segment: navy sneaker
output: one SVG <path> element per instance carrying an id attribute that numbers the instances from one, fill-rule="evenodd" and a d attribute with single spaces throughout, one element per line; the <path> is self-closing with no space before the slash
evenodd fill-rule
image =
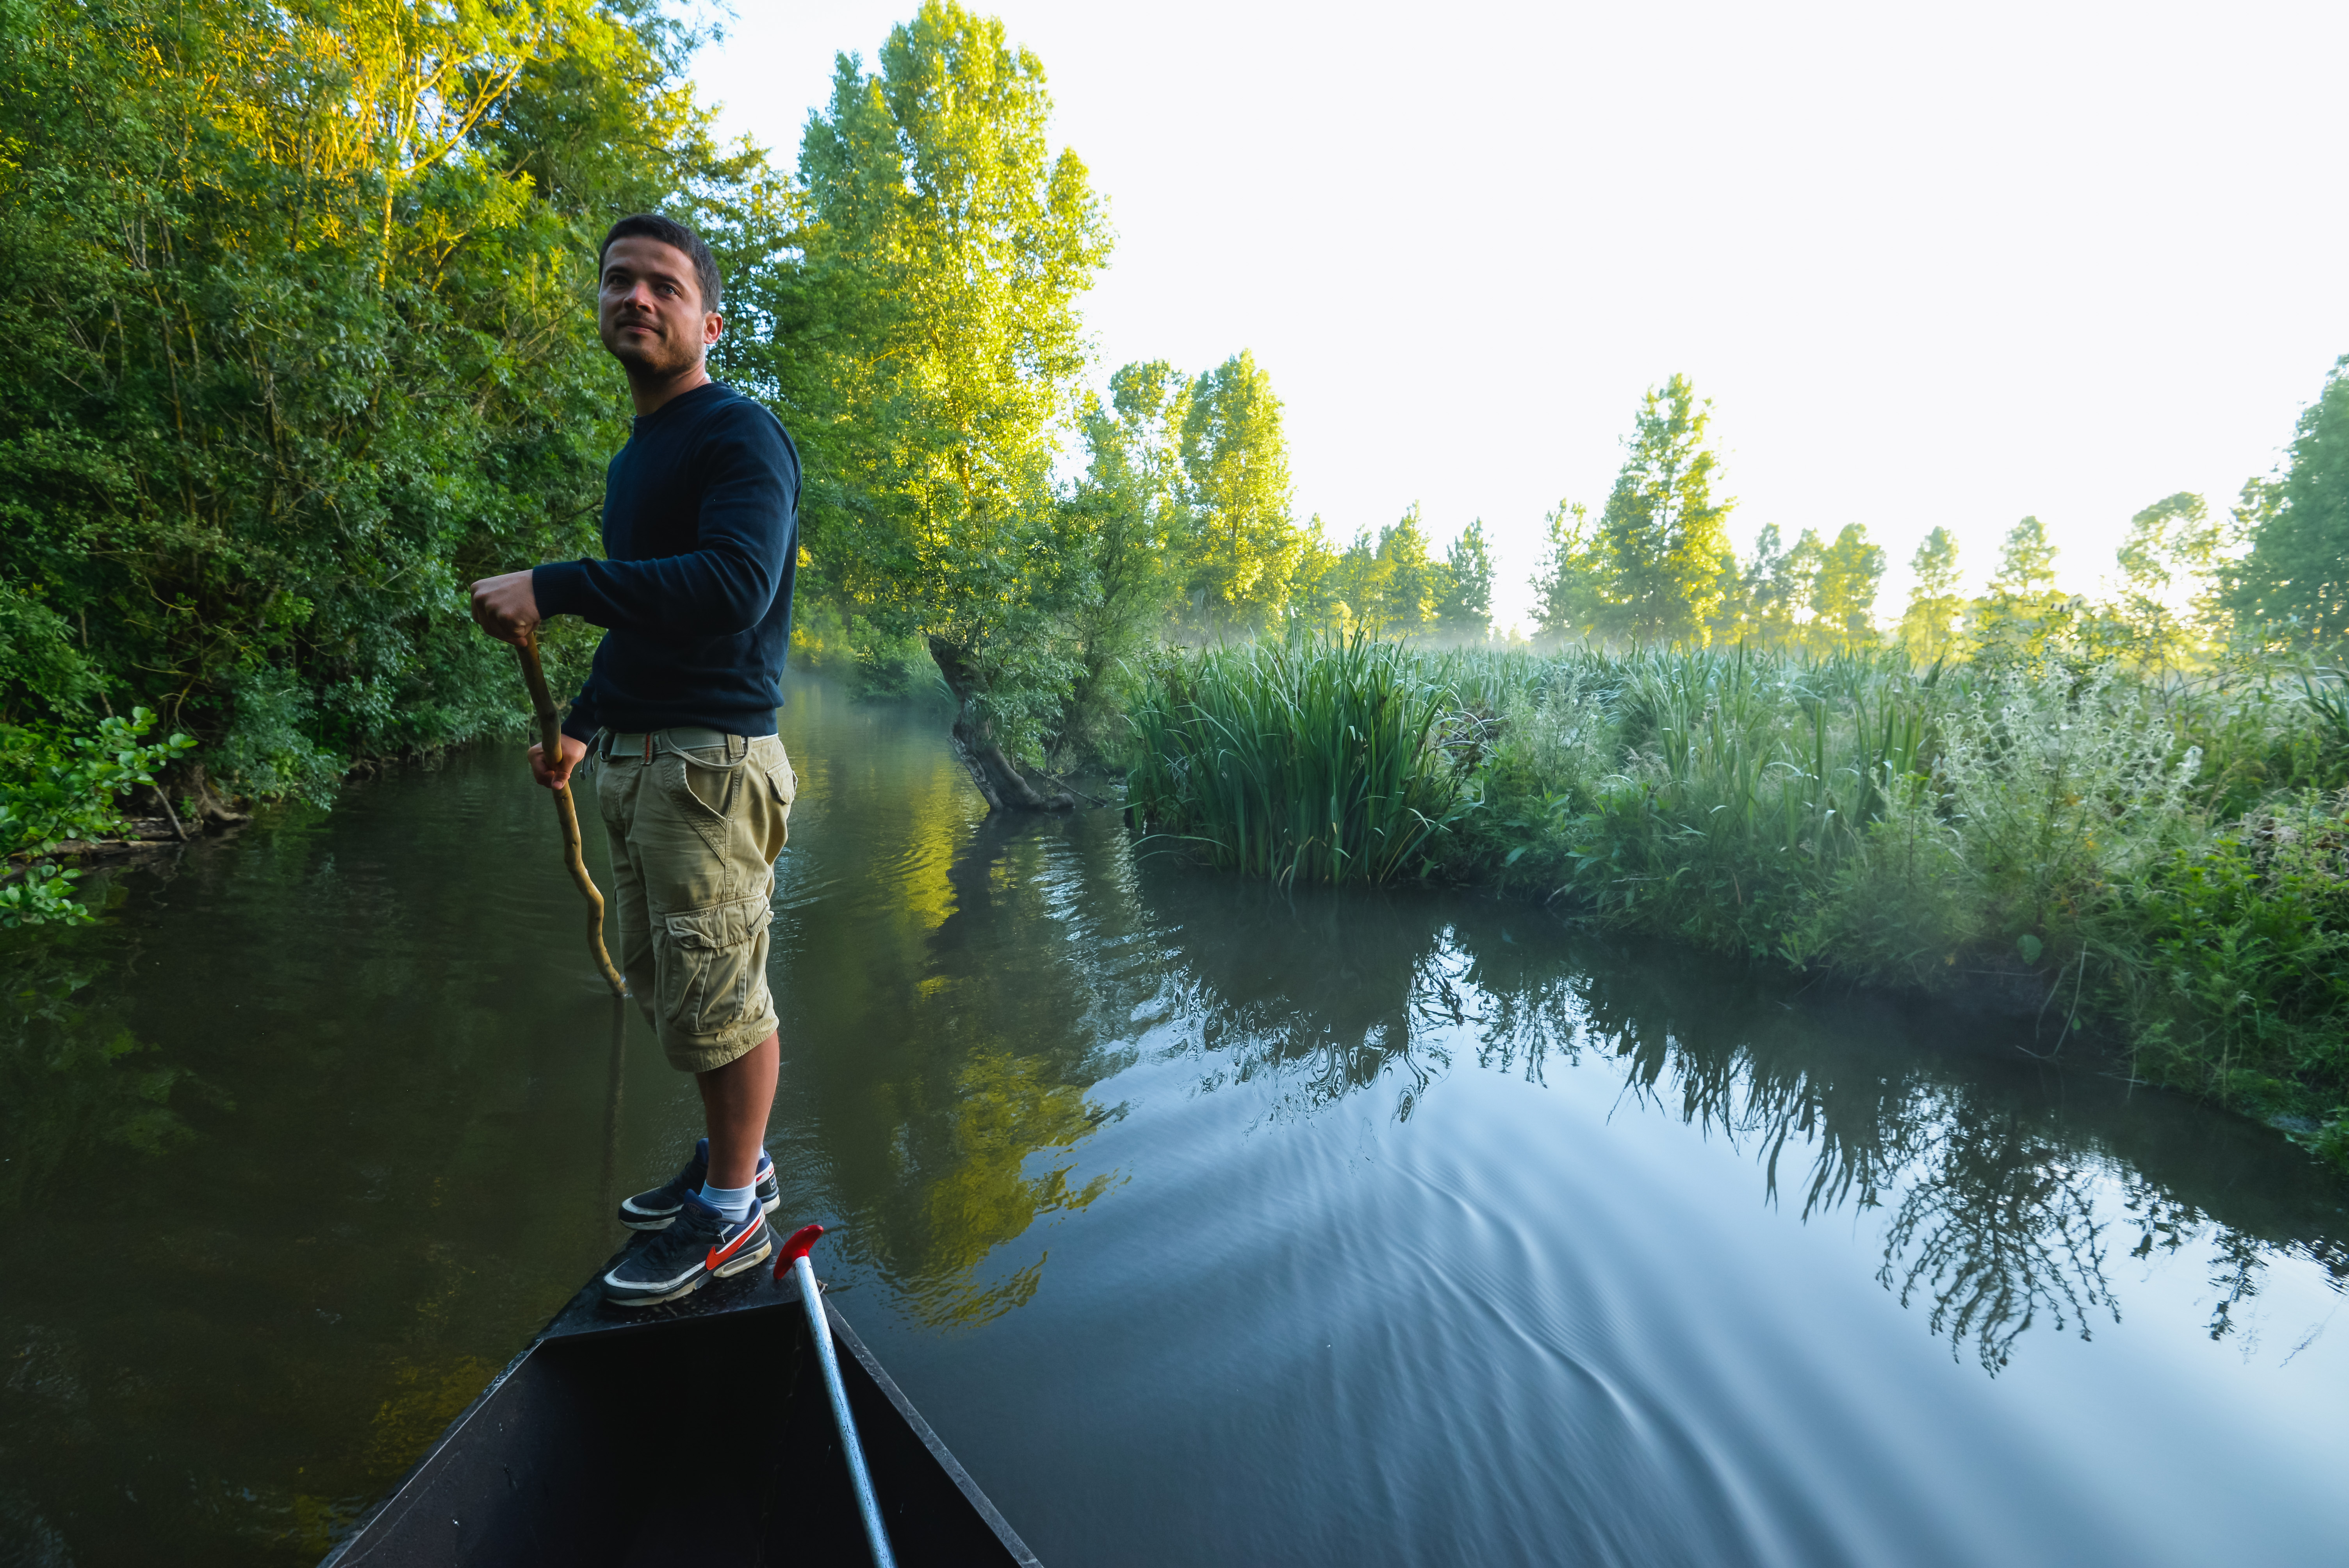
<path id="1" fill-rule="evenodd" d="M 686 1196 L 671 1223 L 647 1244 L 636 1247 L 601 1281 L 605 1300 L 617 1306 L 640 1307 L 677 1299 L 690 1294 L 713 1278 L 723 1279 L 754 1268 L 772 1255 L 776 1243 L 762 1210 L 754 1204 L 745 1218 L 731 1222 L 696 1193 Z"/>
<path id="2" fill-rule="evenodd" d="M 693 1155 L 676 1178 L 662 1186 L 631 1196 L 619 1206 L 618 1218 L 628 1228 L 643 1231 L 666 1229 L 676 1218 L 687 1194 L 697 1194 L 707 1181 L 709 1143 L 706 1137 L 698 1141 Z M 779 1191 L 771 1158 L 762 1149 L 757 1163 L 754 1179 L 755 1196 L 762 1213 L 771 1213 L 780 1206 Z"/>

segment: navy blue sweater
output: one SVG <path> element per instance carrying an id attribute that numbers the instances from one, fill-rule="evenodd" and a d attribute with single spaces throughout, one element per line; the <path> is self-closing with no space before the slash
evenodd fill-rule
<path id="1" fill-rule="evenodd" d="M 622 734 L 689 724 L 750 737 L 773 733 L 789 637 L 802 475 L 795 446 L 774 417 L 761 405 L 714 381 L 675 398 L 652 414 L 636 418 L 630 439 L 608 464 L 602 532 L 606 559 L 549 563 L 535 568 L 532 583 L 542 616 L 573 613 L 607 630 L 563 729 L 585 740 L 600 727 Z"/>

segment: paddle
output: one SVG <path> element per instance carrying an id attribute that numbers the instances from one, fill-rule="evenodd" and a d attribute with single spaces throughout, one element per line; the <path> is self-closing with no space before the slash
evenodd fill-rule
<path id="1" fill-rule="evenodd" d="M 569 871 L 588 906 L 588 930 L 591 952 L 598 967 L 616 997 L 627 995 L 626 982 L 611 962 L 603 938 L 604 901 L 584 861 L 581 833 L 571 792 L 567 784 L 554 793 Z M 560 721 L 539 657 L 534 630 L 526 630 L 515 645 L 541 731 L 543 756 L 550 769 L 558 763 L 563 752 Z"/>
<path id="2" fill-rule="evenodd" d="M 895 1568 L 894 1558 L 880 1515 L 852 1414 L 849 1410 L 823 1305 L 808 1255 L 813 1243 L 824 1233 L 823 1225 L 811 1223 L 792 1233 L 775 1262 L 774 1276 L 779 1282 L 789 1269 L 796 1281 L 814 1342 L 826 1391 L 842 1439 L 852 1481 L 876 1568 Z"/>

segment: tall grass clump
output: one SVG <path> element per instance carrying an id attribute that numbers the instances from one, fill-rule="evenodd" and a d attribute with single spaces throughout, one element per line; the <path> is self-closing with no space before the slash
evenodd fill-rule
<path id="1" fill-rule="evenodd" d="M 1588 801 L 1570 825 L 1560 887 L 1600 921 L 1671 934 L 1709 948 L 1806 962 L 1828 948 L 1872 975 L 1957 940 L 1965 923 L 1934 896 L 1946 884 L 1953 846 L 1935 812 L 1929 771 L 1940 672 L 1913 673 L 1903 660 L 1859 655 L 1767 655 L 1735 650 L 1648 649 L 1620 655 L 1579 652 L 1578 685 L 1602 684 L 1591 662 L 1612 665 L 1616 727 L 1613 767 L 1584 787 Z M 1875 904 L 1900 915 L 1897 926 L 1838 918 L 1826 903 Z"/>
<path id="2" fill-rule="evenodd" d="M 1129 810 L 1137 823 L 1194 849 L 1213 865 L 1288 882 L 1380 883 L 1425 870 L 1432 841 L 1462 806 L 1464 782 L 1481 759 L 1482 719 L 1463 707 L 1444 662 L 1358 635 L 1349 640 L 1253 645 L 1159 657 L 1144 672 L 1131 712 L 1135 762 L 1129 778 Z"/>

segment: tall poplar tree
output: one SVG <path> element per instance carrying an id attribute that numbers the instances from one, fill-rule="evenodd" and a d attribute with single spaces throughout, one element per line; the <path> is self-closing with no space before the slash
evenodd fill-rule
<path id="1" fill-rule="evenodd" d="M 1436 629 L 1445 636 L 1478 642 L 1487 641 L 1491 634 L 1491 603 L 1494 567 L 1481 519 L 1473 520 L 1447 549 L 1440 578 L 1435 616 Z"/>
<path id="2" fill-rule="evenodd" d="M 2036 515 L 2022 518 L 2002 540 L 2000 566 L 1983 597 L 1973 602 L 1968 617 L 1974 634 L 1975 657 L 1994 663 L 2012 658 L 2034 659 L 2046 651 L 2051 640 L 2068 634 L 2075 627 L 2070 602 L 2055 589 L 2054 562 L 2058 551 Z"/>
<path id="3" fill-rule="evenodd" d="M 1960 566 L 1958 540 L 1944 527 L 1935 527 L 1920 543 L 1910 562 L 1913 581 L 1909 601 L 1899 626 L 1900 642 L 1913 661 L 1923 664 L 1944 658 L 1954 650 L 1965 603 L 1958 590 Z"/>
<path id="4" fill-rule="evenodd" d="M 1291 481 L 1279 400 L 1250 352 L 1244 350 L 1195 379 L 1184 422 L 1182 452 L 1195 530 L 1191 584 L 1194 623 L 1206 635 L 1220 637 L 1277 629 L 1284 619 L 1304 539 L 1291 517 Z"/>
<path id="5" fill-rule="evenodd" d="M 1822 645 L 1855 647 L 1875 641 L 1874 607 L 1887 563 L 1884 550 L 1868 541 L 1863 524 L 1846 524 L 1833 542 L 1824 547 L 1814 574 L 1811 598 L 1813 635 Z"/>
<path id="6" fill-rule="evenodd" d="M 1627 457 L 1598 524 L 1607 634 L 1633 642 L 1701 641 L 1721 596 L 1720 558 L 1730 551 L 1725 524 L 1733 503 L 1711 494 L 1718 458 L 1704 443 L 1711 413 L 1682 375 L 1646 393 L 1627 445 Z"/>
<path id="7" fill-rule="evenodd" d="M 1564 499 L 1546 515 L 1546 547 L 1536 574 L 1534 616 L 1538 638 L 1549 645 L 1600 634 L 1612 609 L 1604 594 L 1605 568 L 1595 526 L 1586 506 Z"/>
<path id="8" fill-rule="evenodd" d="M 1008 42 L 1002 24 L 943 0 L 928 0 L 911 21 L 894 28 L 870 75 L 854 57 L 838 58 L 831 99 L 804 132 L 800 166 L 807 211 L 796 308 L 809 325 L 799 348 L 821 365 L 811 437 L 842 475 L 827 515 L 813 519 L 810 550 L 828 582 L 876 625 L 923 636 L 957 703 L 956 749 L 990 806 L 1031 807 L 1055 803 L 1027 780 L 1015 757 L 1035 758 L 1077 672 L 1059 616 L 1068 587 L 1054 541 L 1059 502 L 1050 484 L 1057 428 L 1078 411 L 1086 350 L 1076 304 L 1108 258 L 1110 231 L 1081 160 L 1049 146 L 1050 103 L 1040 62 Z"/>

